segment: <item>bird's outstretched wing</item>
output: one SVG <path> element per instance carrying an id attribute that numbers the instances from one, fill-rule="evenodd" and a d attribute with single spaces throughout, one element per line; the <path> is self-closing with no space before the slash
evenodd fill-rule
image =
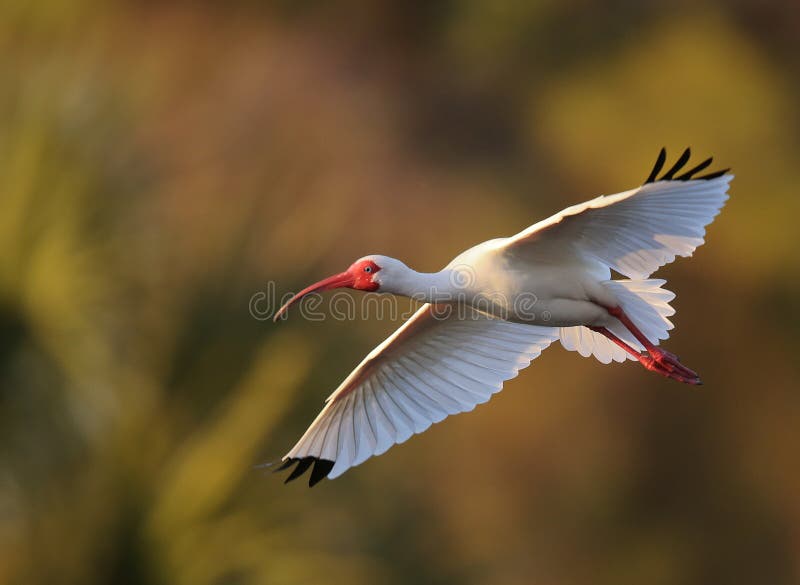
<path id="1" fill-rule="evenodd" d="M 469 411 L 502 389 L 504 381 L 513 378 L 559 336 L 558 329 L 513 323 L 491 317 L 464 306 L 453 306 L 447 315 L 427 303 L 388 338 L 371 352 L 328 399 L 324 408 L 303 436 L 284 458 L 283 470 L 297 463 L 286 481 L 297 478 L 313 466 L 309 482 L 310 487 L 325 477 L 334 478 L 374 455 L 378 455 L 452 414 Z"/>
<path id="2" fill-rule="evenodd" d="M 688 147 L 675 164 L 659 178 L 667 154 L 662 148 L 655 166 L 644 184 L 636 189 L 613 195 L 601 196 L 581 204 L 569 207 L 506 240 L 505 247 L 511 253 L 536 262 L 573 254 L 585 260 L 597 262 L 632 279 L 646 279 L 658 268 L 674 260 L 676 256 L 689 256 L 704 242 L 705 228 L 719 212 L 728 198 L 727 191 L 733 176 L 727 173 L 728 169 L 700 176 L 696 175 L 710 165 L 712 159 L 708 159 L 687 171 L 681 173 L 691 154 Z"/>

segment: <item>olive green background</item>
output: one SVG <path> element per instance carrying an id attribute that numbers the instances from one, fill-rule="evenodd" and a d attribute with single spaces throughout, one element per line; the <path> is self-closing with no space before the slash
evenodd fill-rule
<path id="1" fill-rule="evenodd" d="M 6 0 L 0 4 L 0 582 L 12 584 L 609 584 L 790 584 L 800 582 L 800 273 L 798 225 L 800 214 L 800 4 L 793 1 L 424 1 L 178 2 Z M 286 453 L 339 382 L 398 323 L 387 320 L 306 322 L 295 313 L 280 325 L 250 317 L 248 301 L 274 281 L 280 295 L 340 270 L 368 252 L 394 255 L 418 270 L 436 270 L 469 245 L 516 231 L 570 204 L 635 186 L 645 179 L 661 146 L 675 159 L 686 145 L 735 171 L 730 200 L 693 259 L 682 259 L 658 272 L 676 293 L 676 329 L 666 346 L 703 375 L 702 389 L 666 381 L 632 363 L 605 366 L 554 345 L 493 399 L 312 490 L 253 467 Z"/>

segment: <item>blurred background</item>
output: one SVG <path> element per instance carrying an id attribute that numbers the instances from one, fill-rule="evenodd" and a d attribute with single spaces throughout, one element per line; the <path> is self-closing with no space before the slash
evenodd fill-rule
<path id="1" fill-rule="evenodd" d="M 175 2 L 6 0 L 0 4 L 0 582 L 12 584 L 541 584 L 790 584 L 800 582 L 800 264 L 797 260 L 800 169 L 800 4 L 793 1 L 425 1 Z M 570 204 L 637 186 L 645 179 L 662 144 L 674 159 L 685 145 L 735 171 L 731 201 L 708 231 L 708 246 L 658 272 L 678 294 L 670 348 L 704 376 L 701 390 L 663 380 L 630 363 L 607 367 L 554 346 L 488 404 L 458 416 L 315 490 L 253 468 L 289 450 L 341 379 L 398 324 L 387 320 L 259 322 L 248 312 L 249 299 L 275 281 L 279 295 L 320 279 L 368 253 L 392 254 L 419 270 L 437 270 L 459 251 L 484 239 L 513 233 Z"/>

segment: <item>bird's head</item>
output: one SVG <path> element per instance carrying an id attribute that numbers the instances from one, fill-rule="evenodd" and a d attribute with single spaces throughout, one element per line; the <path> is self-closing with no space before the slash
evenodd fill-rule
<path id="1" fill-rule="evenodd" d="M 273 318 L 275 322 L 287 311 L 289 307 L 310 293 L 324 291 L 339 288 L 348 288 L 370 292 L 377 292 L 387 288 L 387 284 L 393 275 L 409 269 L 401 262 L 389 257 L 377 255 L 370 255 L 357 260 L 343 272 L 331 276 L 307 287 L 296 294 L 280 308 Z"/>

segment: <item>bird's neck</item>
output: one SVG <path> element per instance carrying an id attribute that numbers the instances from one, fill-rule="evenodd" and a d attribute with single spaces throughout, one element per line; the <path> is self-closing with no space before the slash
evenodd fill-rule
<path id="1" fill-rule="evenodd" d="M 424 302 L 446 302 L 457 301 L 459 292 L 463 293 L 463 287 L 459 287 L 456 277 L 452 270 L 448 269 L 433 273 L 417 272 L 409 268 L 388 292 L 403 295 Z"/>

